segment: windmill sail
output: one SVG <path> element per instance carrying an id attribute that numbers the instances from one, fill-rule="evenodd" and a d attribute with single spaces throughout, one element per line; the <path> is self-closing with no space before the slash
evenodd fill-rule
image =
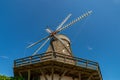
<path id="1" fill-rule="evenodd" d="M 63 26 L 64 24 L 70 17 L 72 14 L 70 14 L 61 23 L 57 28 L 55 31 L 52 31 L 51 29 L 48 28 L 46 30 L 49 33 L 49 36 L 48 36 L 28 46 L 27 48 L 29 48 L 34 46 L 41 42 L 44 41 L 43 44 L 34 53 L 33 55 L 35 55 L 50 39 L 53 39 L 56 38 L 57 40 L 60 41 L 61 44 L 64 46 L 64 48 L 66 48 L 67 52 L 71 53 L 67 47 L 64 43 L 63 39 L 62 39 L 56 36 L 61 31 L 71 26 L 71 25 L 75 24 L 77 22 L 88 16 L 89 15 L 92 13 L 92 11 L 89 11 L 86 13 L 80 16 L 81 16 L 72 21 L 68 24 L 67 25 Z M 45 40 L 45 41 L 44 40 Z M 57 46 L 58 46 L 58 45 Z"/>
<path id="2" fill-rule="evenodd" d="M 69 27 L 75 23 L 81 20 L 86 17 L 92 13 L 92 11 L 88 11 L 88 12 L 82 15 L 76 19 L 72 21 L 68 24 L 58 30 L 57 32 L 59 32 Z"/>
<path id="3" fill-rule="evenodd" d="M 32 47 L 41 42 L 44 40 L 48 39 L 50 36 L 46 36 L 48 37 L 43 38 L 40 40 L 32 44 L 27 47 L 28 48 Z"/>
<path id="4" fill-rule="evenodd" d="M 70 17 L 72 14 L 69 14 L 62 22 L 57 28 L 56 30 L 60 29 L 64 24 Z"/>
<path id="5" fill-rule="evenodd" d="M 46 38 L 48 39 L 36 50 L 33 54 L 33 55 L 37 54 L 38 51 L 50 40 L 50 38 Z"/>

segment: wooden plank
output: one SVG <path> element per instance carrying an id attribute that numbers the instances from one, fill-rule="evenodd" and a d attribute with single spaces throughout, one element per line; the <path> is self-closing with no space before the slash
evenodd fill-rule
<path id="1" fill-rule="evenodd" d="M 51 80 L 55 79 L 54 78 L 54 68 L 52 68 L 52 71 Z"/>
<path id="2" fill-rule="evenodd" d="M 67 71 L 66 69 L 59 78 L 59 80 L 61 80 Z"/>
<path id="3" fill-rule="evenodd" d="M 48 80 L 42 69 L 40 69 L 41 74 L 44 76 L 45 80 Z"/>
<path id="4" fill-rule="evenodd" d="M 19 76 L 22 77 L 23 77 L 21 73 L 22 72 L 19 72 Z"/>
<path id="5" fill-rule="evenodd" d="M 30 70 L 28 70 L 28 80 L 30 80 L 31 74 Z"/>
<path id="6" fill-rule="evenodd" d="M 93 75 L 96 75 L 96 73 L 92 73 L 88 78 L 87 80 L 92 80 Z"/>
<path id="7" fill-rule="evenodd" d="M 79 75 L 79 80 L 81 80 L 81 73 L 79 71 L 78 77 Z"/>

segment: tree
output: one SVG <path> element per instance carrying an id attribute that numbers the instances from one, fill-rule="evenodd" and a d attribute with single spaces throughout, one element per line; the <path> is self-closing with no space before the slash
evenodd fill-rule
<path id="1" fill-rule="evenodd" d="M 0 80 L 25 80 L 23 78 L 19 77 L 9 77 L 4 75 L 0 75 Z"/>

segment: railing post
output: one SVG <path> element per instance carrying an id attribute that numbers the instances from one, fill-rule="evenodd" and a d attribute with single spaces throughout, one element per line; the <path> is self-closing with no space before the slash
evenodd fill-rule
<path id="1" fill-rule="evenodd" d="M 52 61 L 54 58 L 54 53 L 52 51 Z"/>
<path id="2" fill-rule="evenodd" d="M 81 80 L 81 73 L 79 71 L 78 76 L 79 79 L 77 80 Z"/>
<path id="3" fill-rule="evenodd" d="M 32 62 L 32 56 L 30 56 L 30 65 Z"/>
<path id="4" fill-rule="evenodd" d="M 21 66 L 23 65 L 24 61 L 24 59 L 22 59 Z"/>
<path id="5" fill-rule="evenodd" d="M 97 62 L 97 70 L 100 70 L 99 65 Z"/>
<path id="6" fill-rule="evenodd" d="M 75 62 L 75 65 L 77 65 L 77 62 L 78 60 L 74 58 Z"/>
<path id="7" fill-rule="evenodd" d="M 52 59 L 55 60 L 56 58 L 56 52 L 52 52 Z"/>
<path id="8" fill-rule="evenodd" d="M 64 64 L 66 61 L 66 56 L 64 56 Z"/>
<path id="9" fill-rule="evenodd" d="M 52 51 L 52 59 L 54 59 L 54 53 Z"/>
<path id="10" fill-rule="evenodd" d="M 88 59 L 86 62 L 86 69 L 88 66 Z"/>
<path id="11" fill-rule="evenodd" d="M 16 67 L 16 61 L 14 59 L 14 67 Z"/>
<path id="12" fill-rule="evenodd" d="M 40 63 L 42 61 L 41 54 L 40 56 Z"/>
<path id="13" fill-rule="evenodd" d="M 28 80 L 30 80 L 31 76 L 31 72 L 32 71 L 28 70 Z"/>

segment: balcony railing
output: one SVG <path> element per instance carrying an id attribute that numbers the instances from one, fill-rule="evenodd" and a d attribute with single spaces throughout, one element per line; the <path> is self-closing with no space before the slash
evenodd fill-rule
<path id="1" fill-rule="evenodd" d="M 56 61 L 65 63 L 74 65 L 79 66 L 86 68 L 97 70 L 99 69 L 99 66 L 97 62 L 95 62 L 88 60 L 80 58 L 67 55 L 61 53 L 53 52 L 46 52 L 48 53 L 39 54 L 32 56 L 27 57 L 18 59 L 16 60 L 14 60 L 14 65 L 15 69 L 17 67 L 28 65 L 37 63 L 42 62 L 43 62 L 51 60 L 55 60 Z"/>

